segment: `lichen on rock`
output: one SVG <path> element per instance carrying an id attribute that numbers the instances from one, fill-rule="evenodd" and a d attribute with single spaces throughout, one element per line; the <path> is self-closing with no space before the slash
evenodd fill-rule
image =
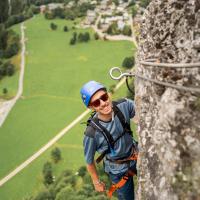
<path id="1" fill-rule="evenodd" d="M 138 78 L 135 80 L 136 102 L 136 107 L 139 119 L 138 129 L 140 149 L 141 147 L 138 163 L 139 172 L 138 181 L 137 199 L 152 200 L 164 200 L 168 199 L 173 200 L 195 200 L 200 199 L 200 113 L 199 94 L 192 92 L 188 92 L 158 85 Z M 200 68 L 189 68 L 177 69 L 169 68 L 149 67 L 139 64 L 139 60 L 155 59 L 156 61 L 166 63 L 191 63 L 200 62 L 200 1 L 194 0 L 152 0 L 145 13 L 141 23 L 141 32 L 139 40 L 139 45 L 136 72 L 146 77 L 178 85 L 182 85 L 188 87 L 195 87 L 200 88 Z"/>

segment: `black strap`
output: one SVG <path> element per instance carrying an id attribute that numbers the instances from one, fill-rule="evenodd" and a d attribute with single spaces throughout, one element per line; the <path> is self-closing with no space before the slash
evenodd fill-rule
<path id="1" fill-rule="evenodd" d="M 92 119 L 91 120 L 91 126 L 92 126 L 94 127 L 102 133 L 108 144 L 108 147 L 111 147 L 112 149 L 114 148 L 114 144 L 115 142 L 112 136 L 108 130 L 103 126 L 99 123 L 99 119 L 98 118 L 94 118 Z"/>
<path id="2" fill-rule="evenodd" d="M 114 112 L 117 116 L 120 122 L 121 123 L 124 130 L 123 131 L 123 136 L 125 133 L 129 133 L 132 137 L 133 136 L 130 126 L 130 124 L 126 122 L 126 120 L 123 113 L 121 111 L 118 107 L 118 105 L 117 107 L 118 102 L 113 101 L 113 110 Z"/>

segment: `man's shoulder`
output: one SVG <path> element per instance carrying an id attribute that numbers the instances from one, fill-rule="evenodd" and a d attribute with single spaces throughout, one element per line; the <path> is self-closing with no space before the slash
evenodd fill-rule
<path id="1" fill-rule="evenodd" d="M 116 105 L 121 104 L 127 102 L 127 99 L 125 98 L 120 98 L 122 99 L 115 100 L 112 102 Z"/>
<path id="2" fill-rule="evenodd" d="M 93 138 L 94 138 L 96 130 L 95 128 L 90 125 L 89 124 L 86 128 L 85 133 L 84 131 L 85 136 L 87 136 Z"/>

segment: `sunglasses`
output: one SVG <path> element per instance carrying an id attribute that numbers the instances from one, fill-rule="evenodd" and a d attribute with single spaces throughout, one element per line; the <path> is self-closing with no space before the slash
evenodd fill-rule
<path id="1" fill-rule="evenodd" d="M 90 103 L 90 106 L 99 107 L 101 103 L 100 99 L 101 100 L 105 102 L 107 101 L 109 97 L 107 93 L 104 94 L 94 101 Z"/>

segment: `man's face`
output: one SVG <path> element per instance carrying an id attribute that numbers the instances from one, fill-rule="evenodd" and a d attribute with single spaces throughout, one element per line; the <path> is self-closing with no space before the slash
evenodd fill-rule
<path id="1" fill-rule="evenodd" d="M 112 103 L 109 97 L 107 92 L 103 90 L 99 90 L 99 91 L 95 93 L 92 97 L 90 101 L 89 107 L 99 113 L 103 115 L 107 115 L 111 113 L 112 111 Z"/>

